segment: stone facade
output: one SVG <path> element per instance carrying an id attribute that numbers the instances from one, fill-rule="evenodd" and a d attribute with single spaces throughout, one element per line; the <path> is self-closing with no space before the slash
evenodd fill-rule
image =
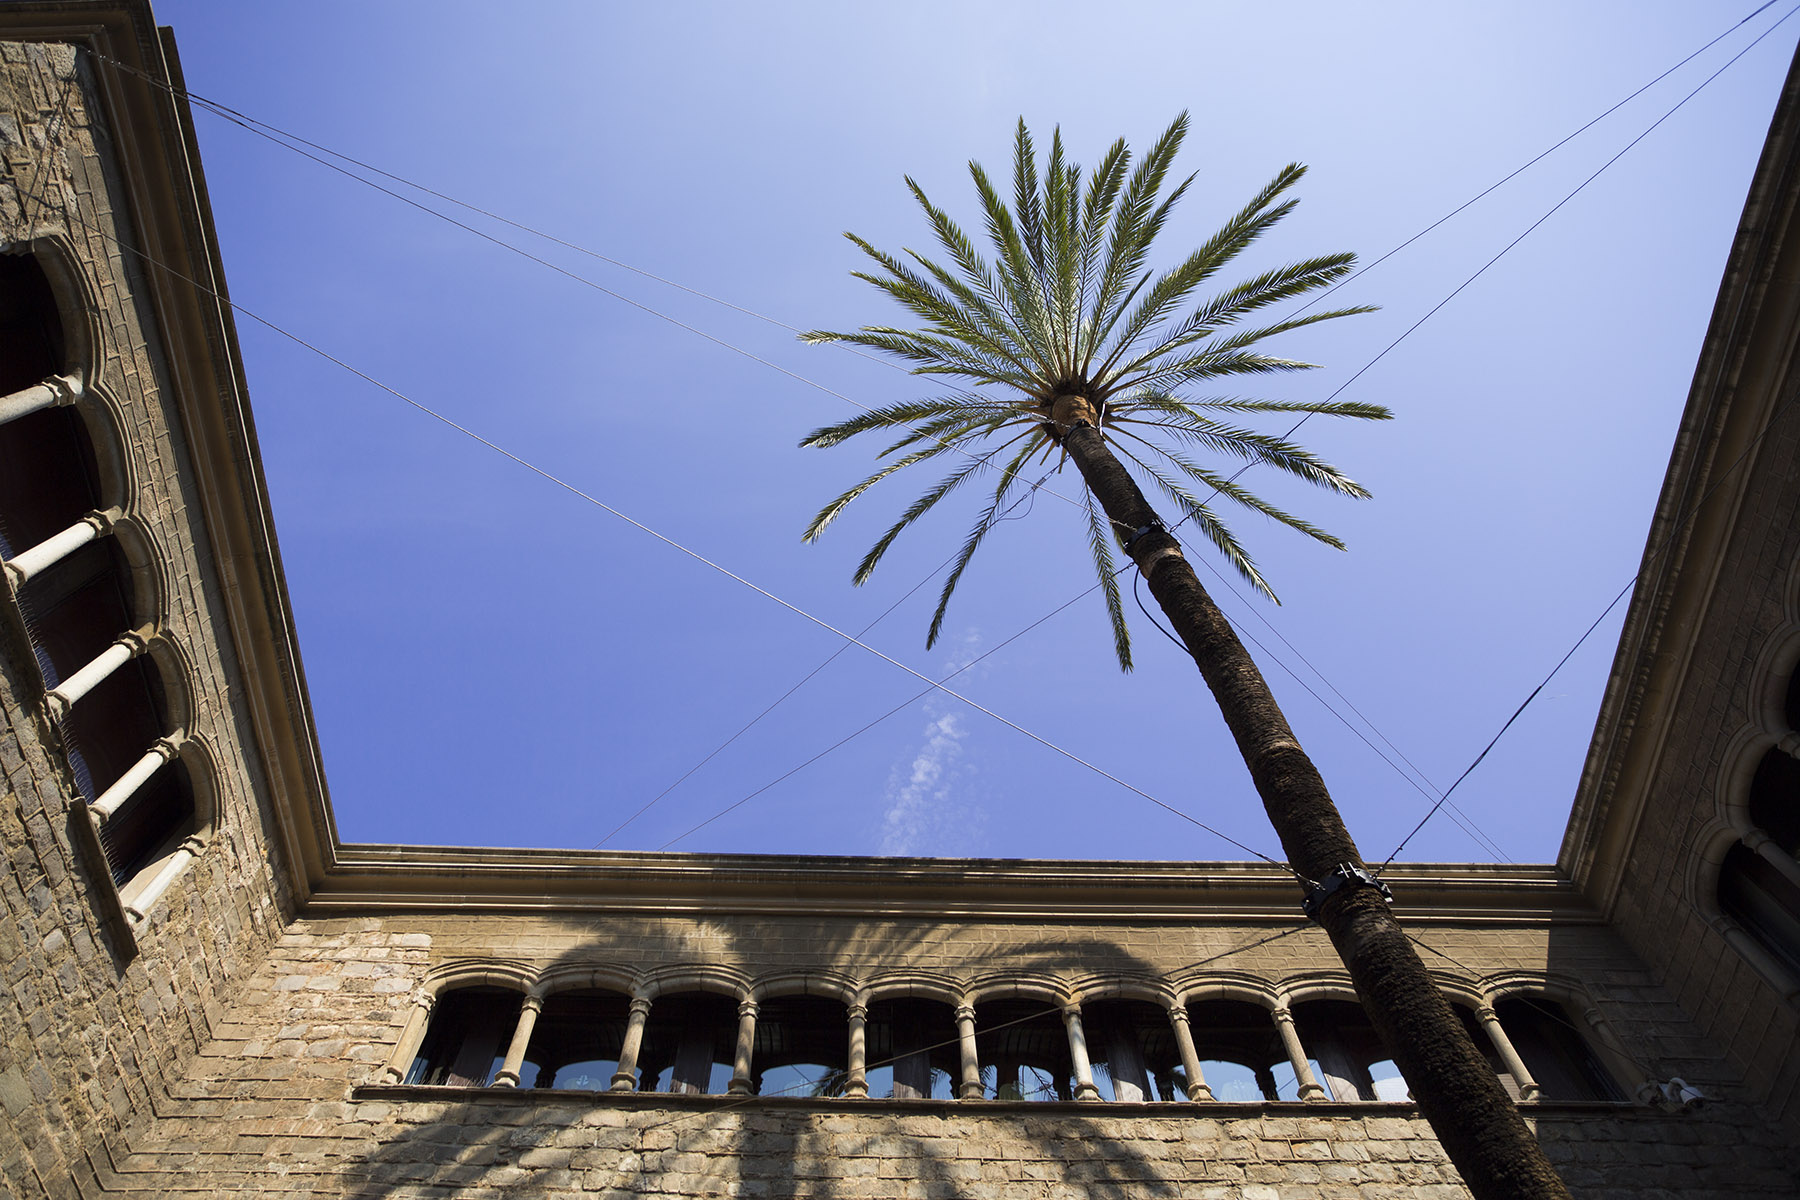
<path id="1" fill-rule="evenodd" d="M 116 547 L 134 599 L 131 655 L 153 665 L 166 759 L 183 771 L 187 822 L 129 870 L 120 863 L 71 728 L 32 619 L 24 546 L 11 546 L 0 609 L 0 1188 L 22 1197 L 213 1195 L 401 1197 L 595 1195 L 1042 1198 L 1172 1196 L 1245 1200 L 1468 1195 L 1410 1101 L 1370 1098 L 1326 1050 L 1341 1033 L 1317 1016 L 1354 997 L 1328 942 L 1297 913 L 1290 880 L 1258 864 L 1023 863 L 471 850 L 341 845 L 332 830 L 256 449 L 215 243 L 172 40 L 140 0 L 67 0 L 0 7 L 0 251 L 31 257 L 55 294 L 73 411 L 99 465 L 93 542 Z M 1745 774 L 1793 733 L 1776 694 L 1800 660 L 1800 456 L 1786 363 L 1800 283 L 1784 233 L 1797 198 L 1789 85 L 1738 242 L 1561 862 L 1556 867 L 1394 866 L 1387 877 L 1429 968 L 1472 1025 L 1577 1197 L 1797 1196 L 1795 991 L 1778 958 L 1719 909 L 1718 866 L 1746 838 Z M 535 1088 L 533 1020 L 570 998 L 619 1015 L 604 1077 Z M 721 1014 L 709 1094 L 683 1094 L 678 1060 L 662 1092 L 642 1036 L 684 997 L 703 997 Z M 759 1087 L 772 1012 L 801 997 L 826 1035 L 810 1061 L 842 1065 L 812 1088 Z M 1199 1026 L 1228 1003 L 1247 1014 L 1265 1057 L 1256 1095 L 1206 1087 L 1196 1069 L 1232 1051 Z M 993 1039 L 1010 1026 L 1046 1031 L 1054 1094 L 1006 1090 Z M 938 1016 L 921 1049 L 869 1050 L 877 1011 L 905 1003 Z M 1132 1084 L 1105 1006 L 1130 1004 L 1164 1064 Z M 443 1051 L 452 1008 L 475 996 L 507 1022 Z M 947 1086 L 902 1084 L 901 1058 L 935 1053 Z M 1702 1106 L 1647 1101 L 1675 1077 L 1706 1097 Z M 1700 492 L 1726 498 L 1696 521 L 1684 505 Z M 1532 1062 L 1560 1066 L 1574 1083 L 1531 1079 Z"/>

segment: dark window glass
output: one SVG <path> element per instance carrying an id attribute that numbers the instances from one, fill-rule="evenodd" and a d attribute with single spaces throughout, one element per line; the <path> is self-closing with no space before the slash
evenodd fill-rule
<path id="1" fill-rule="evenodd" d="M 1217 1101 L 1247 1101 L 1297 1099 L 1297 1084 L 1269 1012 L 1257 1005 L 1234 1000 L 1211 1000 L 1189 1003 L 1190 1027 L 1205 1080 Z"/>
<path id="2" fill-rule="evenodd" d="M 1107 1000 L 1088 1003 L 1082 1007 L 1083 1028 L 1096 1086 L 1104 1100 L 1125 1102 L 1184 1099 L 1186 1081 L 1169 1018 L 1164 1010 L 1147 1002 L 1127 1000 Z"/>
<path id="3" fill-rule="evenodd" d="M 412 1084 L 459 1086 L 485 1086 L 502 1063 L 518 1017 L 522 996 L 517 992 L 491 987 L 472 987 L 449 992 L 437 999 L 429 1031 L 405 1079 Z"/>
<path id="4" fill-rule="evenodd" d="M 993 1099 L 1042 1101 L 1073 1099 L 1073 1068 L 1067 1033 L 1060 1010 L 1041 1001 L 1005 1000 L 987 1002 L 976 1007 L 977 1056 L 981 1066 L 984 1094 Z"/>
<path id="5" fill-rule="evenodd" d="M 1408 1099 L 1408 1087 L 1360 1005 L 1349 1001 L 1317 1000 L 1294 1005 L 1293 1011 L 1301 1041 L 1315 1065 L 1319 1083 L 1338 1101 L 1374 1100 L 1401 1101 Z"/>
<path id="6" fill-rule="evenodd" d="M 869 1004 L 865 1030 L 867 1063 L 866 1077 L 871 1097 L 953 1099 L 960 1068 L 959 1035 L 951 1006 L 926 999 L 902 998 Z"/>
<path id="7" fill-rule="evenodd" d="M 616 1072 L 629 1015 L 629 997 L 615 992 L 583 989 L 548 996 L 536 1021 L 520 1072 L 519 1086 L 596 1091 L 608 1090 Z"/>
<path id="8" fill-rule="evenodd" d="M 848 1012 L 842 1003 L 820 997 L 791 996 L 770 999 L 760 1004 L 752 1062 L 751 1091 L 763 1095 L 827 1097 L 843 1095 L 848 1069 Z"/>
<path id="9" fill-rule="evenodd" d="M 1800 761 L 1779 748 L 1772 748 L 1763 757 L 1753 778 L 1747 805 L 1751 823 L 1766 833 L 1791 857 L 1800 854 Z"/>
<path id="10" fill-rule="evenodd" d="M 1740 843 L 1729 850 L 1720 870 L 1718 892 L 1721 908 L 1772 954 L 1796 973 L 1800 973 L 1800 888 L 1773 864 Z"/>
<path id="11" fill-rule="evenodd" d="M 44 272 L 33 257 L 27 254 L 0 254 L 0 396 L 23 390 L 64 369 L 63 336 L 55 298 Z"/>
<path id="12" fill-rule="evenodd" d="M 640 1091 L 719 1095 L 727 1090 L 733 1072 L 738 1002 L 733 998 L 707 993 L 693 992 L 659 996 L 653 1003 L 647 1020 L 639 1056 Z"/>
<path id="13" fill-rule="evenodd" d="M 1626 1097 L 1560 1005 L 1542 998 L 1510 998 L 1495 1005 L 1498 1018 L 1518 1054 L 1538 1084 L 1544 1101 L 1621 1100 Z"/>

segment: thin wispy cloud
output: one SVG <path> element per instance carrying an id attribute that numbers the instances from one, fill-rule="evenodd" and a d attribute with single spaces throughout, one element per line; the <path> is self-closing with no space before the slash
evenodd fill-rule
<path id="1" fill-rule="evenodd" d="M 963 759 L 969 734 L 963 713 L 938 695 L 924 704 L 926 719 L 918 751 L 892 769 L 884 793 L 884 810 L 877 853 L 884 856 L 943 855 L 973 855 L 983 844 L 987 813 L 974 798 L 972 778 L 978 771 Z M 979 636 L 970 631 L 956 644 L 945 671 L 955 670 L 979 654 Z M 959 677 L 959 682 L 968 680 L 974 672 Z"/>

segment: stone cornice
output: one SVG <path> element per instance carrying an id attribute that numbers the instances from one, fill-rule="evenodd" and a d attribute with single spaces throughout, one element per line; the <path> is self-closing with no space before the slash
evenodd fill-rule
<path id="1" fill-rule="evenodd" d="M 1782 90 L 1733 245 L 1649 533 L 1640 576 L 1624 626 L 1557 864 L 1580 885 L 1603 914 L 1610 916 L 1687 677 L 1698 636 L 1720 582 L 1719 574 L 1751 482 L 1770 448 L 1758 441 L 1777 407 L 1793 395 L 1796 344 L 1800 342 L 1800 239 L 1793 236 L 1800 197 L 1800 59 L 1798 54 Z"/>
<path id="2" fill-rule="evenodd" d="M 823 915 L 1083 921 L 1179 921 L 1218 919 L 1291 923 L 1302 920 L 1299 888 L 1291 876 L 1275 866 L 1237 862 L 1121 862 L 628 853 L 348 845 L 317 887 L 305 915 L 385 911 L 523 911 Z M 1524 923 L 1592 920 L 1593 914 L 1577 890 L 1549 866 L 1396 864 L 1385 873 L 1403 918 L 1413 922 Z"/>
<path id="3" fill-rule="evenodd" d="M 276 837 L 296 901 L 302 904 L 331 859 L 335 837 L 244 377 L 225 280 L 190 110 L 174 93 L 184 89 L 172 35 L 156 27 L 148 0 L 17 0 L 0 6 L 0 40 L 67 43 L 124 65 L 86 58 L 107 130 L 107 148 L 118 158 L 119 218 L 128 223 L 145 260 L 143 270 L 189 455 L 238 668 L 237 680 L 263 772 L 256 785 L 275 814 Z"/>

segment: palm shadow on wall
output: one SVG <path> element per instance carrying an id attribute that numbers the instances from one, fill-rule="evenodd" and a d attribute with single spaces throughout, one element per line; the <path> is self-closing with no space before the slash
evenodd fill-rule
<path id="1" fill-rule="evenodd" d="M 866 1194 L 870 1179 L 930 1197 L 960 1197 L 1004 1174 L 1006 1184 L 1067 1183 L 1093 1196 L 1135 1200 L 1183 1194 L 1193 1183 L 1242 1183 L 1242 1166 L 1214 1123 L 1195 1121 L 1194 1132 L 1214 1135 L 1171 1153 L 1165 1122 L 1105 1111 L 1105 1106 L 1025 1106 L 963 1101 L 583 1093 L 492 1088 L 364 1089 L 358 1096 L 391 1107 L 376 1129 L 377 1148 L 343 1166 L 332 1190 L 364 1200 L 455 1194 L 482 1188 L 634 1194 L 725 1194 L 829 1197 Z M 1017 943 L 970 973 L 975 977 L 1038 980 L 1109 977 L 1156 982 L 1164 973 L 1124 947 L 1098 937 L 1070 936 Z M 941 921 L 883 921 L 879 962 L 867 956 L 866 926 L 837 920 L 813 921 L 806 958 L 817 964 L 854 964 L 858 978 L 875 983 L 931 956 L 933 942 L 959 943 L 960 928 Z M 578 976 L 583 969 L 639 958 L 598 920 L 565 922 L 570 933 L 586 934 L 581 945 L 537 966 L 543 975 Z M 726 938 L 716 957 L 726 962 L 755 961 L 757 951 L 716 923 L 695 922 Z M 1179 1120 L 1197 1115 L 1183 1105 L 1159 1115 Z M 1222 1117 L 1242 1106 L 1221 1105 Z"/>

